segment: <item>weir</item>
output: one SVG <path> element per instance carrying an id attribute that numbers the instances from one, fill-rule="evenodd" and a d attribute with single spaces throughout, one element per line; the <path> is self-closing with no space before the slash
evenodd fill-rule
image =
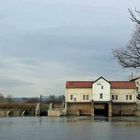
<path id="1" fill-rule="evenodd" d="M 27 110 L 17 109 L 0 109 L 0 117 L 17 117 L 30 116 L 35 116 L 34 113 L 35 115 L 35 111 L 31 110 Z"/>
<path id="2" fill-rule="evenodd" d="M 37 105 L 35 111 L 35 116 L 40 116 L 41 115 L 40 108 L 41 110 L 40 103 L 37 103 Z"/>
<path id="3" fill-rule="evenodd" d="M 48 116 L 51 117 L 55 117 L 66 116 L 67 114 L 67 103 L 62 103 L 62 106 L 59 108 L 55 108 L 52 103 L 49 105 Z"/>

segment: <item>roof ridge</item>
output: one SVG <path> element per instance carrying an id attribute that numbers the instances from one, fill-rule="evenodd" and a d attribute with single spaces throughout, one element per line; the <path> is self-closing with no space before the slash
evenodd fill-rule
<path id="1" fill-rule="evenodd" d="M 95 82 L 93 81 L 65 81 L 68 82 Z"/>
<path id="2" fill-rule="evenodd" d="M 109 81 L 112 82 L 135 82 L 133 81 Z"/>

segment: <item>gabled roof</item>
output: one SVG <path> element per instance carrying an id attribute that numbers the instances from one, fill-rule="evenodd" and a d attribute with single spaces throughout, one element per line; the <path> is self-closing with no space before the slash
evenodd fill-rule
<path id="1" fill-rule="evenodd" d="M 92 88 L 93 81 L 67 81 L 66 84 L 66 88 Z"/>
<path id="2" fill-rule="evenodd" d="M 110 82 L 103 77 L 102 76 L 100 77 L 96 80 L 95 79 L 94 83 L 98 81 L 99 79 L 103 79 L 110 84 Z"/>
<path id="3" fill-rule="evenodd" d="M 93 83 L 94 83 L 100 79 L 102 78 L 103 79 L 107 82 L 110 83 L 111 87 L 111 89 L 136 89 L 136 86 L 135 81 L 108 81 L 104 78 L 103 77 L 99 77 L 96 81 L 67 81 L 66 84 L 66 88 L 92 88 L 93 85 L 94 87 Z"/>
<path id="4" fill-rule="evenodd" d="M 136 86 L 134 81 L 109 81 L 109 82 L 111 85 L 111 89 L 136 89 Z M 66 88 L 92 88 L 92 83 L 93 85 L 94 81 L 67 81 L 66 84 Z"/>
<path id="5" fill-rule="evenodd" d="M 111 81 L 111 89 L 136 89 L 136 86 L 134 81 Z"/>

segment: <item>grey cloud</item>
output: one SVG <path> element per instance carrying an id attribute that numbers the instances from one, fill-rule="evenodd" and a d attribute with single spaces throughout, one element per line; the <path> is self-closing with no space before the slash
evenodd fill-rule
<path id="1" fill-rule="evenodd" d="M 98 0 L 73 0 L 69 1 L 63 0 L 21 0 L 23 1 L 15 0 L 6 0 L 4 1 L 0 1 L 0 71 L 0 88 L 4 87 L 7 91 L 19 96 L 19 92 L 21 92 L 20 96 L 37 96 L 44 88 L 61 89 L 61 93 L 65 93 L 64 88 L 66 80 L 84 80 L 95 79 L 99 76 L 104 76 L 110 79 L 120 80 L 125 79 L 130 71 L 124 70 L 112 59 L 112 48 L 114 48 L 126 46 L 134 29 L 133 23 L 129 19 L 129 15 L 127 8 L 131 8 L 140 5 L 140 0 L 133 1 L 123 0 L 114 1 L 110 0 L 104 2 L 104 0 L 96 1 Z M 140 10 L 140 7 L 136 8 Z"/>
<path id="2" fill-rule="evenodd" d="M 7 88 L 13 88 L 17 87 L 21 86 L 19 87 L 30 86 L 34 84 L 35 83 L 23 81 L 22 80 L 12 79 L 2 79 L 1 77 L 0 82 L 0 87 Z"/>

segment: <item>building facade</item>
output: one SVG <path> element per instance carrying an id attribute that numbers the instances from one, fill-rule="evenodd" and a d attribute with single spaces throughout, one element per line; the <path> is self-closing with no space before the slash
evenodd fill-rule
<path id="1" fill-rule="evenodd" d="M 66 84 L 66 102 L 91 102 L 93 98 L 92 89 L 92 82 L 88 81 L 84 82 L 83 80 L 83 82 L 79 81 L 68 81 Z"/>
<path id="2" fill-rule="evenodd" d="M 140 77 L 136 77 L 138 78 L 131 79 L 130 81 L 134 81 L 136 85 L 138 93 L 139 91 L 140 93 Z"/>
<path id="3" fill-rule="evenodd" d="M 129 81 L 131 81 L 135 82 L 137 90 L 137 96 L 136 94 L 137 99 L 137 103 L 140 104 L 140 77 L 136 77 L 138 78 L 134 78 Z"/>
<path id="4" fill-rule="evenodd" d="M 98 102 L 109 102 L 111 100 L 110 89 L 111 86 L 109 81 L 108 81 L 102 77 L 101 77 L 98 79 L 94 82 L 93 81 L 92 87 L 93 101 Z"/>
<path id="5" fill-rule="evenodd" d="M 103 113 L 107 115 L 108 116 L 112 116 L 113 112 L 115 113 L 113 114 L 125 115 L 134 114 L 134 107 L 136 103 L 137 88 L 136 85 L 135 81 L 109 81 L 104 78 L 105 77 L 101 77 L 94 81 L 67 81 L 66 84 L 66 102 L 68 106 L 68 112 L 70 112 L 70 114 L 93 114 L 91 115 Z M 88 107 L 88 112 L 84 113 L 84 112 Z M 130 107 L 126 110 L 125 110 L 128 106 Z M 121 108 L 120 107 L 121 104 Z"/>
<path id="6" fill-rule="evenodd" d="M 112 102 L 127 103 L 135 103 L 136 101 L 137 89 L 135 83 L 136 82 L 130 81 L 111 81 L 111 92 L 110 92 L 111 94 Z"/>

